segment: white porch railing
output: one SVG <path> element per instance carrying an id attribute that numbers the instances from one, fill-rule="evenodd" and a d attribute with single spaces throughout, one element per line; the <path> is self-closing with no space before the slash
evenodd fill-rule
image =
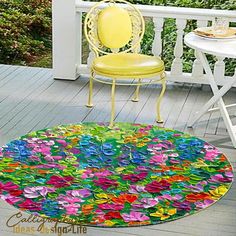
<path id="1" fill-rule="evenodd" d="M 87 12 L 96 3 L 92 2 L 86 2 L 79 0 L 53 0 L 53 66 L 54 78 L 61 79 L 75 80 L 80 74 L 86 74 L 89 72 L 87 64 L 82 64 L 82 13 Z M 197 20 L 197 26 L 205 26 L 216 17 L 223 17 L 228 18 L 229 22 L 236 22 L 236 11 L 205 9 L 198 9 L 178 7 L 150 6 L 151 5 L 137 5 L 144 16 L 151 17 L 154 23 L 155 36 L 152 47 L 153 54 L 159 56 L 162 50 L 161 33 L 163 29 L 163 23 L 166 18 L 176 19 L 177 37 L 174 50 L 174 59 L 172 63 L 171 70 L 167 72 L 167 78 L 169 81 L 193 83 L 206 84 L 209 82 L 204 77 L 203 69 L 197 58 L 194 61 L 192 69 L 192 73 L 183 73 L 183 41 L 184 31 L 187 20 Z M 225 76 L 225 67 L 224 58 L 218 57 L 214 67 L 214 71 L 216 75 L 218 85 L 222 85 L 225 83 L 225 79 L 232 79 L 229 77 Z M 91 60 L 91 53 L 88 60 Z"/>

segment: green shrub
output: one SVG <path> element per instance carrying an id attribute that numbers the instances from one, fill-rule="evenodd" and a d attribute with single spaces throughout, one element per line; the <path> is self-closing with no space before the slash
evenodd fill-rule
<path id="1" fill-rule="evenodd" d="M 47 0 L 0 0 L 0 63 L 16 63 L 23 64 L 32 61 L 35 57 L 44 52 L 47 48 L 51 48 L 51 1 Z"/>

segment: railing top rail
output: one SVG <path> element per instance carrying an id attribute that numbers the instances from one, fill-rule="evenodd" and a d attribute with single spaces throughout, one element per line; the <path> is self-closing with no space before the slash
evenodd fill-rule
<path id="1" fill-rule="evenodd" d="M 137 3 L 136 7 L 141 11 L 144 16 L 152 16 L 154 17 L 158 15 L 158 16 L 166 18 L 177 18 L 202 20 L 206 19 L 210 19 L 216 17 L 224 17 L 229 18 L 231 22 L 236 22 L 236 11 L 234 10 L 225 10 L 207 9 L 197 8 L 175 7 L 165 6 L 143 5 L 138 5 Z M 97 2 L 87 2 L 79 0 L 75 0 L 76 8 L 78 12 L 88 12 L 88 10 Z"/>

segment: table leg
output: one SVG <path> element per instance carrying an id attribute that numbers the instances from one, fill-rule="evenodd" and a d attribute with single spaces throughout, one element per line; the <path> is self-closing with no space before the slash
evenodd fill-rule
<path id="1" fill-rule="evenodd" d="M 210 109 L 215 103 L 219 101 L 222 96 L 224 96 L 233 85 L 234 84 L 236 83 L 236 77 L 235 79 L 229 82 L 225 85 L 219 90 L 218 91 L 202 108 L 199 112 L 197 112 L 193 118 L 188 124 L 189 127 L 192 127 L 201 117 L 204 114 L 208 111 L 210 111 L 219 110 L 218 106 L 217 108 Z M 224 107 L 229 107 L 236 106 L 236 104 L 232 104 L 232 105 L 226 106 Z"/>
<path id="2" fill-rule="evenodd" d="M 234 126 L 233 126 L 228 113 L 224 102 L 222 98 L 222 97 L 232 86 L 236 81 L 236 78 L 233 82 L 228 83 L 219 90 L 214 78 L 214 76 L 211 69 L 206 57 L 204 53 L 197 51 L 198 56 L 202 64 L 205 71 L 214 95 L 203 107 L 194 117 L 188 124 L 190 127 L 204 114 L 208 111 L 211 106 L 217 102 L 222 116 L 225 124 L 228 131 L 234 147 L 236 148 L 236 130 Z"/>

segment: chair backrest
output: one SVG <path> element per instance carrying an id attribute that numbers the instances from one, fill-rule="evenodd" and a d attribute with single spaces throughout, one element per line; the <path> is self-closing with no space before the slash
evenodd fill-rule
<path id="1" fill-rule="evenodd" d="M 92 49 L 97 55 L 101 54 L 107 54 L 111 53 L 135 51 L 139 48 L 145 29 L 145 25 L 144 20 L 139 10 L 135 6 L 124 0 L 104 0 L 94 5 L 94 7 L 87 13 L 84 24 L 84 29 L 85 35 Z"/>

